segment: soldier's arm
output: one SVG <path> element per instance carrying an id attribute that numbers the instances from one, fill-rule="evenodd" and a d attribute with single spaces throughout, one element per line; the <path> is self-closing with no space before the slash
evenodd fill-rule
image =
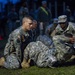
<path id="1" fill-rule="evenodd" d="M 60 39 L 66 42 L 70 42 L 70 38 L 65 36 L 66 35 L 60 35 Z"/>
<path id="2" fill-rule="evenodd" d="M 19 57 L 20 61 L 21 59 L 21 38 L 19 34 L 18 36 L 14 37 L 14 44 L 16 52 L 15 50 L 15 52 L 17 57 Z"/>
<path id="3" fill-rule="evenodd" d="M 4 49 L 4 56 L 6 56 L 10 54 L 10 52 L 11 42 L 12 34 L 10 34 L 8 39 L 8 43 L 7 41 L 5 48 Z"/>
<path id="4" fill-rule="evenodd" d="M 58 24 L 53 24 L 50 28 L 49 34 L 50 34 L 54 31 Z"/>
<path id="5" fill-rule="evenodd" d="M 55 39 L 57 39 L 61 40 L 65 42 L 69 42 L 70 40 L 70 38 L 64 35 L 59 26 L 57 26 L 57 28 L 55 30 L 55 37 L 56 35 Z"/>
<path id="6" fill-rule="evenodd" d="M 70 42 L 70 38 L 65 36 L 66 35 L 57 35 L 53 37 L 53 40 L 60 40 L 64 42 Z"/>
<path id="7" fill-rule="evenodd" d="M 47 27 L 47 28 L 45 32 L 45 33 L 47 36 L 51 36 L 52 32 L 54 31 L 57 26 L 57 24 L 52 24 L 51 26 Z"/>

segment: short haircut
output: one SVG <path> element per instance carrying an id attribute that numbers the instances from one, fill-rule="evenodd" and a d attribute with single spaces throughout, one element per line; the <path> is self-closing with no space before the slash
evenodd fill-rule
<path id="1" fill-rule="evenodd" d="M 29 19 L 33 21 L 33 18 L 30 16 L 25 16 L 22 20 L 22 24 L 27 20 L 25 19 Z"/>

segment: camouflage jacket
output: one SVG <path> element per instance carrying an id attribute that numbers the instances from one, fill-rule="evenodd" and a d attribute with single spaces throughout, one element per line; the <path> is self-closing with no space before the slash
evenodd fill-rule
<path id="1" fill-rule="evenodd" d="M 6 56 L 12 54 L 10 53 L 14 53 L 17 57 L 19 61 L 22 61 L 23 56 L 23 52 L 25 48 L 28 44 L 29 42 L 30 44 L 31 38 L 28 32 L 23 31 L 22 27 L 19 27 L 19 28 L 13 31 L 9 36 L 9 38 L 4 50 L 4 55 Z"/>
<path id="2" fill-rule="evenodd" d="M 75 36 L 75 24 L 71 22 L 69 22 L 68 25 L 67 29 L 65 31 L 63 30 L 62 29 L 59 24 L 58 26 L 57 26 L 55 30 L 55 35 L 60 35 L 60 39 L 65 40 L 63 41 L 68 42 L 69 41 L 69 37 L 63 36 L 66 34 L 73 34 L 71 35 Z"/>
<path id="3" fill-rule="evenodd" d="M 60 60 L 66 60 L 70 59 L 70 58 L 73 54 L 75 52 L 73 48 L 73 44 L 71 45 L 69 45 L 68 41 L 69 43 L 69 37 L 67 37 L 68 35 L 66 34 L 73 34 L 71 35 L 75 36 L 75 28 L 74 23 L 69 22 L 67 29 L 65 31 L 63 30 L 62 29 L 59 24 L 58 27 L 57 25 L 55 32 L 56 32 L 54 38 L 53 36 L 53 40 L 56 50 L 56 55 L 59 61 Z M 66 36 L 65 37 L 65 35 L 66 35 Z"/>

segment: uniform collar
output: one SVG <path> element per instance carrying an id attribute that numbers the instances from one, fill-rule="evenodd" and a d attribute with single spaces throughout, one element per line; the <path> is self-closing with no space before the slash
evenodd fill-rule
<path id="1" fill-rule="evenodd" d="M 26 35 L 24 36 L 29 36 L 29 35 L 28 31 L 24 31 L 21 25 L 21 34 Z"/>
<path id="2" fill-rule="evenodd" d="M 65 31 L 59 26 L 61 25 L 58 25 L 61 32 L 65 32 L 69 30 L 70 29 L 69 26 L 69 24 Z"/>

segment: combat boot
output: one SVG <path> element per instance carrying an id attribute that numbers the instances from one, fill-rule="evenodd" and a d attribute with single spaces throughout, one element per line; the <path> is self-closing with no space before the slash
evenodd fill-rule
<path id="1" fill-rule="evenodd" d="M 2 57 L 0 59 L 0 66 L 3 66 L 5 61 L 5 59 L 6 58 Z"/>
<path id="2" fill-rule="evenodd" d="M 27 61 L 26 62 L 25 58 L 21 64 L 21 67 L 24 68 L 29 68 L 30 66 L 30 59 Z"/>

